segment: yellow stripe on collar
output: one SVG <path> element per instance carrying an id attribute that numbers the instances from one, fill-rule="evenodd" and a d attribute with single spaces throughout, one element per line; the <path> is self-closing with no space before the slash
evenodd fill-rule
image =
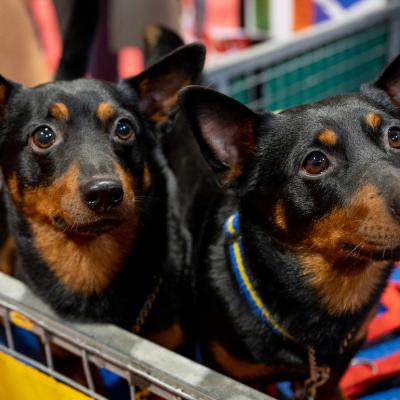
<path id="1" fill-rule="evenodd" d="M 253 312 L 272 328 L 272 329 L 286 338 L 296 342 L 298 341 L 284 329 L 272 316 L 254 287 L 246 270 L 243 255 L 242 240 L 239 233 L 239 215 L 236 213 L 228 218 L 225 224 L 225 235 L 234 239 L 228 245 L 229 252 L 229 256 L 234 274 L 242 293 L 248 302 Z"/>

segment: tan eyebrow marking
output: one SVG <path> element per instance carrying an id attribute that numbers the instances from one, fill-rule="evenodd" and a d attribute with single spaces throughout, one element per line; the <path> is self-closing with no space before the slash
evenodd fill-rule
<path id="1" fill-rule="evenodd" d="M 369 112 L 367 115 L 366 120 L 367 124 L 372 128 L 375 130 L 376 130 L 380 127 L 381 121 L 381 116 L 373 112 Z"/>
<path id="2" fill-rule="evenodd" d="M 329 129 L 325 129 L 319 134 L 318 139 L 323 145 L 330 146 L 335 146 L 337 142 L 337 136 L 335 132 L 333 130 Z"/>
<path id="3" fill-rule="evenodd" d="M 67 121 L 69 118 L 69 112 L 68 108 L 65 104 L 60 102 L 55 102 L 57 103 L 54 103 L 50 106 L 48 111 L 50 116 L 59 120 L 62 120 Z"/>
<path id="4" fill-rule="evenodd" d="M 106 102 L 101 102 L 98 106 L 96 111 L 96 115 L 97 117 L 100 121 L 104 122 L 111 118 L 116 112 L 114 108 L 110 103 Z"/>

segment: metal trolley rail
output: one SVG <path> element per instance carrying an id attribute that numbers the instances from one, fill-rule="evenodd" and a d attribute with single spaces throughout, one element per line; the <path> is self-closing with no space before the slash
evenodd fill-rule
<path id="1" fill-rule="evenodd" d="M 70 323 L 60 319 L 23 284 L 16 280 L 0 273 L 0 364 L 0 374 L 3 368 L 22 368 L 25 377 L 31 370 L 36 372 L 38 378 L 47 380 L 80 394 L 69 398 L 78 399 L 105 399 L 104 394 L 98 392 L 93 372 L 96 368 L 105 369 L 125 380 L 131 399 L 139 400 L 144 389 L 164 399 L 223 400 L 272 399 L 265 395 L 128 332 L 111 325 Z M 265 109 L 274 110 L 320 99 L 340 92 L 357 90 L 361 83 L 374 79 L 387 61 L 400 52 L 400 0 L 391 0 L 385 8 L 377 9 L 362 17 L 355 17 L 339 23 L 326 23 L 296 36 L 294 40 L 286 42 L 269 42 L 225 57 L 207 68 L 206 79 L 217 89 L 236 98 L 254 109 Z M 80 383 L 61 373 L 55 367 L 53 351 L 55 347 L 76 357 L 81 365 L 85 382 Z M 43 356 L 40 361 L 21 351 L 16 339 L 16 329 L 21 329 L 35 336 L 40 344 Z M 0 385 L 0 399 L 3 389 Z"/>
<path id="2" fill-rule="evenodd" d="M 139 398 L 136 388 L 144 389 L 165 399 L 210 400 L 244 400 L 248 399 L 265 400 L 272 398 L 263 394 L 137 336 L 112 325 L 69 323 L 55 316 L 23 283 L 0 273 L 0 314 L 6 337 L 5 344 L 0 344 L 0 351 L 11 356 L 29 368 L 33 367 L 55 380 L 71 387 L 92 399 L 107 399 L 96 391 L 91 366 L 106 369 L 127 380 L 132 400 Z M 67 352 L 80 357 L 86 381 L 85 385 L 78 383 L 56 371 L 54 367 L 52 350 L 53 344 Z M 14 326 L 28 330 L 38 337 L 43 347 L 44 363 L 39 362 L 18 351 L 14 336 Z"/>
<path id="3" fill-rule="evenodd" d="M 207 68 L 207 81 L 218 90 L 233 97 L 256 110 L 278 110 L 301 104 L 317 101 L 325 97 L 345 92 L 358 91 L 361 84 L 375 79 L 386 63 L 400 52 L 400 0 L 388 0 L 387 6 L 377 8 L 363 15 L 355 15 L 339 22 L 334 21 L 326 22 L 286 40 L 266 42 L 222 57 Z"/>

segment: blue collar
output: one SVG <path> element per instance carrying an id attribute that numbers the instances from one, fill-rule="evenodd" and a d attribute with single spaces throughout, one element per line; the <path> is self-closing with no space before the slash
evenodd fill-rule
<path id="1" fill-rule="evenodd" d="M 231 266 L 235 277 L 241 292 L 247 301 L 253 313 L 257 316 L 274 331 L 284 337 L 296 342 L 298 341 L 284 329 L 272 316 L 259 295 L 252 282 L 252 278 L 246 270 L 242 239 L 240 235 L 239 220 L 239 214 L 236 212 L 227 219 L 224 225 L 224 230 L 225 236 L 228 240 L 228 252 Z"/>

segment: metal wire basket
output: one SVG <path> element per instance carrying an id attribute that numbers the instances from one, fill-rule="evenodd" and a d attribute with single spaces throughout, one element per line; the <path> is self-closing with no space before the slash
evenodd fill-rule
<path id="1" fill-rule="evenodd" d="M 0 398 L 12 400 L 23 399 L 12 395 L 21 393 L 22 385 L 34 391 L 32 399 L 41 400 L 54 399 L 47 393 L 57 393 L 57 400 L 94 399 L 114 398 L 98 391 L 93 372 L 100 368 L 124 380 L 126 387 L 126 398 L 138 399 L 147 398 L 151 392 L 162 399 L 213 400 L 244 400 L 248 399 L 263 400 L 272 398 L 263 394 L 137 336 L 112 325 L 71 323 L 60 319 L 22 283 L 0 272 L 0 319 L 5 338 L 0 343 L 0 375 L 6 367 L 18 374 L 12 382 L 6 382 L 4 376 L 0 376 Z M 85 382 L 77 382 L 58 371 L 54 364 L 54 347 L 62 350 L 67 355 L 72 355 L 81 362 Z M 37 338 L 39 345 L 39 355 L 34 355 L 18 342 L 22 331 Z M 43 390 L 40 397 L 35 390 Z M 53 385 L 58 385 L 54 390 Z"/>
<path id="2" fill-rule="evenodd" d="M 16 376 L 15 393 L 23 386 L 32 390 L 23 399 L 46 399 L 33 393 L 34 387 L 38 390 L 47 385 L 57 385 L 57 399 L 100 399 L 113 398 L 97 390 L 93 371 L 104 370 L 124 380 L 128 397 L 138 400 L 152 393 L 164 399 L 253 400 L 272 399 L 267 396 L 141 338 L 111 325 L 80 324 L 63 321 L 56 316 L 20 282 L 0 273 L 0 371 L 22 374 L 24 381 L 19 380 L 21 375 Z M 324 24 L 297 36 L 291 42 L 265 43 L 229 56 L 207 68 L 206 78 L 215 88 L 239 100 L 257 110 L 275 110 L 317 100 L 332 94 L 357 90 L 360 84 L 375 78 L 386 62 L 400 51 L 400 0 L 392 0 L 386 7 L 361 17 L 354 17 L 344 22 Z M 53 349 L 58 348 L 78 359 L 83 371 L 84 382 L 77 382 L 55 368 Z M 38 350 L 35 356 L 18 344 L 18 335 L 26 331 L 36 339 Z M 6 376 L 0 377 L 0 398 L 15 399 L 10 392 L 4 393 Z"/>

